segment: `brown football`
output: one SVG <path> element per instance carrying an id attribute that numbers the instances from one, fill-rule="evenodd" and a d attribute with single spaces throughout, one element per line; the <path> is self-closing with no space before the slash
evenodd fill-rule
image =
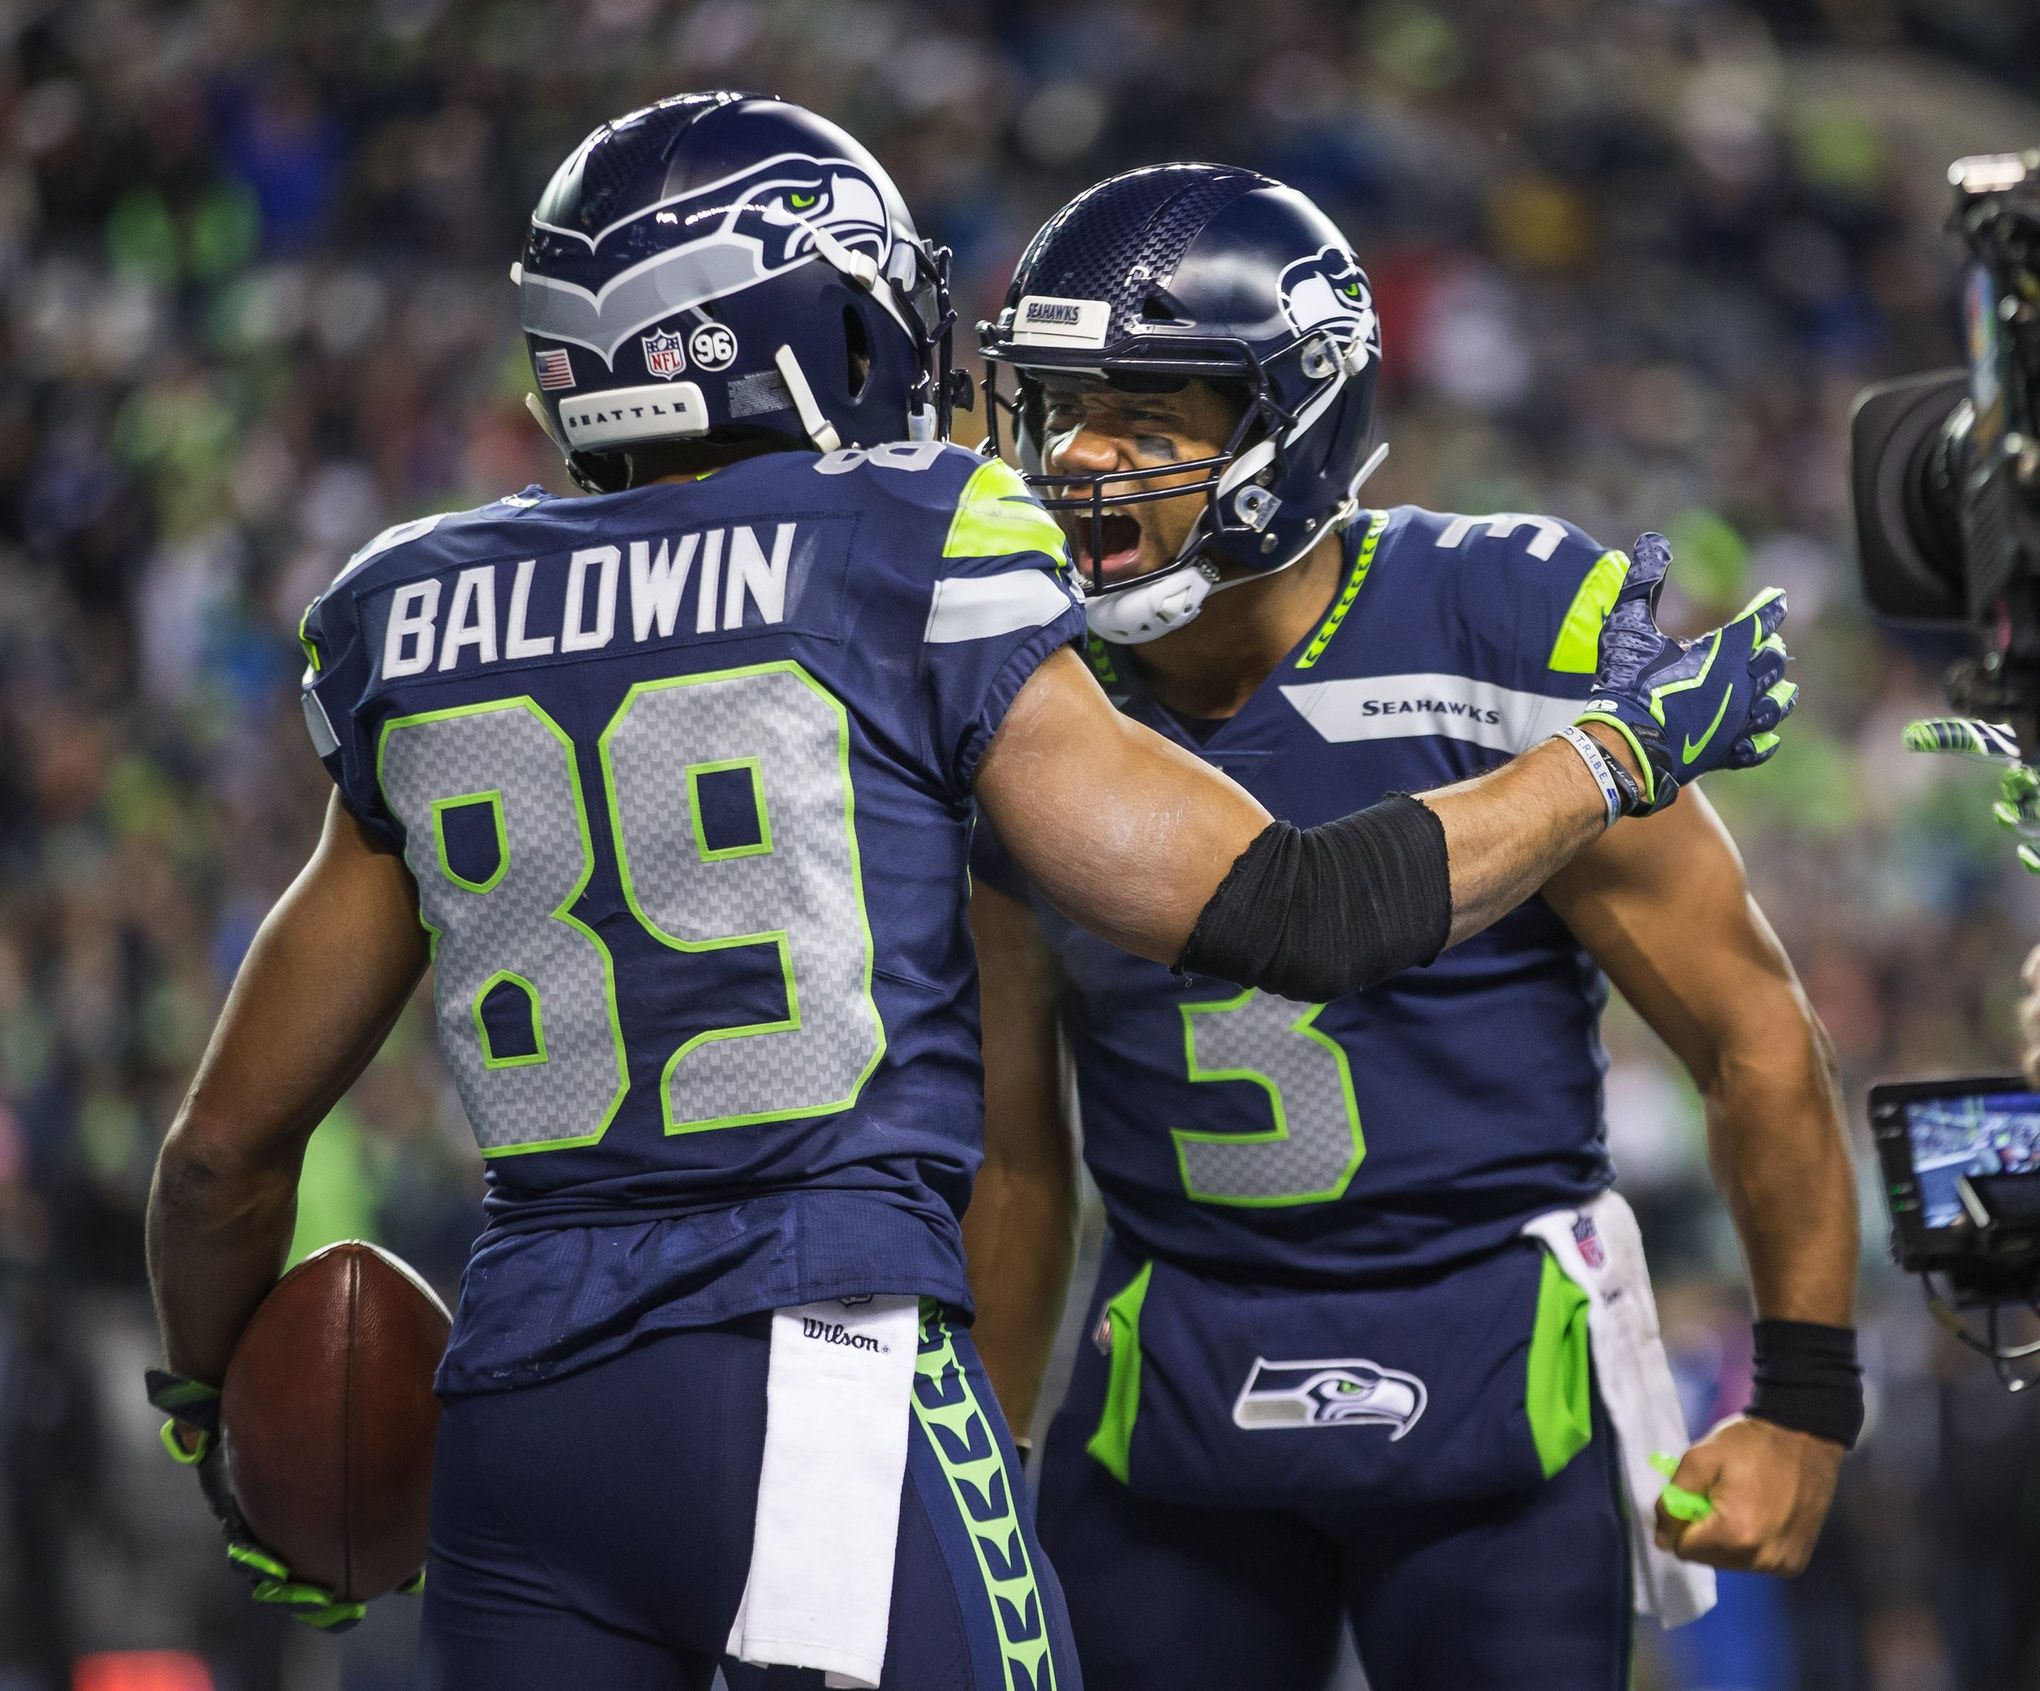
<path id="1" fill-rule="evenodd" d="M 426 1554 L 431 1473 L 439 1405 L 431 1386 L 450 1331 L 447 1310 L 428 1286 L 395 1256 L 365 1242 L 348 1241 L 317 1251 L 285 1275 L 264 1299 L 238 1342 L 226 1375 L 221 1406 L 224 1457 L 232 1489 L 256 1538 L 288 1564 L 295 1575 L 352 1600 L 366 1600 L 388 1592 L 422 1567 Z"/>

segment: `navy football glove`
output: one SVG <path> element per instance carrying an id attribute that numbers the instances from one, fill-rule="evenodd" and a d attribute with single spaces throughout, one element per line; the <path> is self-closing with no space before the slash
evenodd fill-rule
<path id="1" fill-rule="evenodd" d="M 257 1543 L 228 1486 L 218 1435 L 220 1392 L 217 1388 L 151 1368 L 146 1375 L 149 1403 L 172 1417 L 162 1425 L 161 1442 L 174 1461 L 196 1470 L 201 1489 L 225 1536 L 228 1559 L 250 1580 L 254 1601 L 283 1608 L 294 1618 L 318 1630 L 331 1633 L 344 1632 L 364 1618 L 366 1603 L 343 1600 L 327 1588 L 294 1578 L 286 1563 Z M 179 1434 L 180 1424 L 196 1436 L 195 1444 L 187 1446 Z M 422 1585 L 422 1572 L 401 1589 L 412 1591 Z"/>
<path id="2" fill-rule="evenodd" d="M 1624 734 L 1643 769 L 1643 788 L 1627 811 L 1646 816 L 1669 805 L 1682 785 L 1716 768 L 1749 768 L 1768 760 L 1778 744 L 1777 727 L 1796 705 L 1798 686 L 1782 680 L 1788 654 L 1776 631 L 1787 612 L 1784 592 L 1771 588 L 1757 595 L 1730 624 L 1689 642 L 1673 639 L 1656 627 L 1655 612 L 1671 560 L 1670 544 L 1658 533 L 1644 533 L 1634 543 L 1630 568 L 1600 635 L 1600 667 L 1579 723 L 1603 723 Z"/>

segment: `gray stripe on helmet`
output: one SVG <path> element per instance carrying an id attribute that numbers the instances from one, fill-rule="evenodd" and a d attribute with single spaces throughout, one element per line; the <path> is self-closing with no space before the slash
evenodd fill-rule
<path id="1" fill-rule="evenodd" d="M 522 328 L 529 334 L 588 348 L 613 367 L 613 354 L 629 335 L 680 311 L 753 285 L 768 274 L 758 242 L 745 237 L 720 233 L 709 240 L 657 254 L 617 276 L 596 293 L 559 279 L 535 275 L 527 267 L 520 290 Z"/>

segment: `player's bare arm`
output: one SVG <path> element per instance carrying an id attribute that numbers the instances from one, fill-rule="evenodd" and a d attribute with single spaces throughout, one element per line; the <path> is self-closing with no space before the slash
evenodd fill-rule
<path id="1" fill-rule="evenodd" d="M 1204 913 L 1235 864 L 1272 821 L 1261 805 L 1221 772 L 1114 709 L 1082 662 L 1067 650 L 1044 662 L 1020 691 L 979 767 L 976 796 L 1021 867 L 1055 905 L 1079 923 L 1137 955 L 1172 964 L 1181 960 Z M 1449 944 L 1466 939 L 1518 904 L 1607 827 L 1604 795 L 1573 748 L 1552 741 L 1485 775 L 1419 796 L 1442 828 L 1450 885 Z M 1306 996 L 1335 997 L 1426 957 L 1403 955 L 1377 974 L 1326 983 Z M 1591 729 L 1607 754 L 1636 764 L 1626 744 L 1606 730 Z M 1283 910 L 1271 920 L 1323 921 L 1323 910 Z M 1115 795 L 1110 807 L 1096 804 L 1100 792 Z"/>
<path id="2" fill-rule="evenodd" d="M 1846 1329 L 1852 1322 L 1858 1243 L 1855 1195 L 1842 1121 L 1839 1087 L 1830 1044 L 1768 922 L 1751 897 L 1737 850 L 1712 808 L 1702 800 L 1612 834 L 1554 877 L 1544 894 L 1620 990 L 1690 1070 L 1704 1098 L 1711 1165 L 1743 1244 L 1758 1318 Z M 1726 1567 L 1794 1575 L 1805 1566 L 1829 1507 L 1845 1447 L 1831 1440 L 1755 1417 L 1736 1416 L 1712 1431 L 1686 1454 L 1674 1483 L 1709 1496 L 1713 1511 L 1700 1522 L 1678 1522 L 1660 1510 L 1658 1542 L 1685 1557 Z"/>
<path id="3" fill-rule="evenodd" d="M 978 961 L 986 1081 L 985 1154 L 962 1225 L 977 1312 L 973 1334 L 997 1396 L 1017 1437 L 1026 1436 L 1057 1327 L 1072 1264 L 1076 1223 L 1076 1149 L 1061 1096 L 1055 981 L 1057 965 L 1028 906 L 980 881 L 973 888 L 970 914 Z"/>
<path id="4" fill-rule="evenodd" d="M 425 968 L 427 952 L 411 879 L 400 859 L 375 847 L 335 796 L 313 855 L 262 925 L 239 971 L 198 1071 L 159 1156 L 147 1214 L 148 1262 L 168 1366 L 190 1380 L 220 1382 L 239 1334 L 282 1268 L 292 1233 L 303 1152 L 311 1133 L 377 1050 Z"/>

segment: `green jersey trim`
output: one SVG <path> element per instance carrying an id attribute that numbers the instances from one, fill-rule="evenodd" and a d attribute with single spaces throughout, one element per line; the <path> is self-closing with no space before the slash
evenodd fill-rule
<path id="1" fill-rule="evenodd" d="M 1138 1412 L 1142 1363 L 1140 1336 L 1141 1311 L 1151 1278 L 1153 1263 L 1144 1263 L 1132 1280 L 1106 1304 L 1105 1318 L 1110 1336 L 1110 1359 L 1107 1392 L 1098 1427 L 1086 1445 L 1087 1452 L 1123 1484 L 1128 1483 L 1130 1444 Z"/>
<path id="2" fill-rule="evenodd" d="M 1599 636 L 1629 571 L 1630 560 L 1618 549 L 1602 553 L 1587 573 L 1567 611 L 1550 654 L 1549 667 L 1553 672 L 1593 675 L 1599 668 Z"/>
<path id="3" fill-rule="evenodd" d="M 1384 509 L 1370 513 L 1368 526 L 1360 542 L 1353 567 L 1338 599 L 1294 666 L 1298 669 L 1308 669 L 1314 666 L 1339 629 L 1364 586 L 1373 565 L 1377 548 L 1389 521 L 1390 513 Z"/>
<path id="4" fill-rule="evenodd" d="M 1567 1276 L 1554 1257 L 1545 1252 L 1526 1368 L 1525 1406 L 1533 1441 L 1546 1479 L 1558 1473 L 1590 1442 L 1592 1429 L 1590 1364 L 1587 1293 Z"/>
<path id="5" fill-rule="evenodd" d="M 1021 553 L 1043 553 L 1063 567 L 1067 561 L 1066 543 L 1060 526 L 1035 500 L 1017 474 L 1001 461 L 991 460 L 980 465 L 965 483 L 941 553 L 944 558 L 994 558 Z"/>

